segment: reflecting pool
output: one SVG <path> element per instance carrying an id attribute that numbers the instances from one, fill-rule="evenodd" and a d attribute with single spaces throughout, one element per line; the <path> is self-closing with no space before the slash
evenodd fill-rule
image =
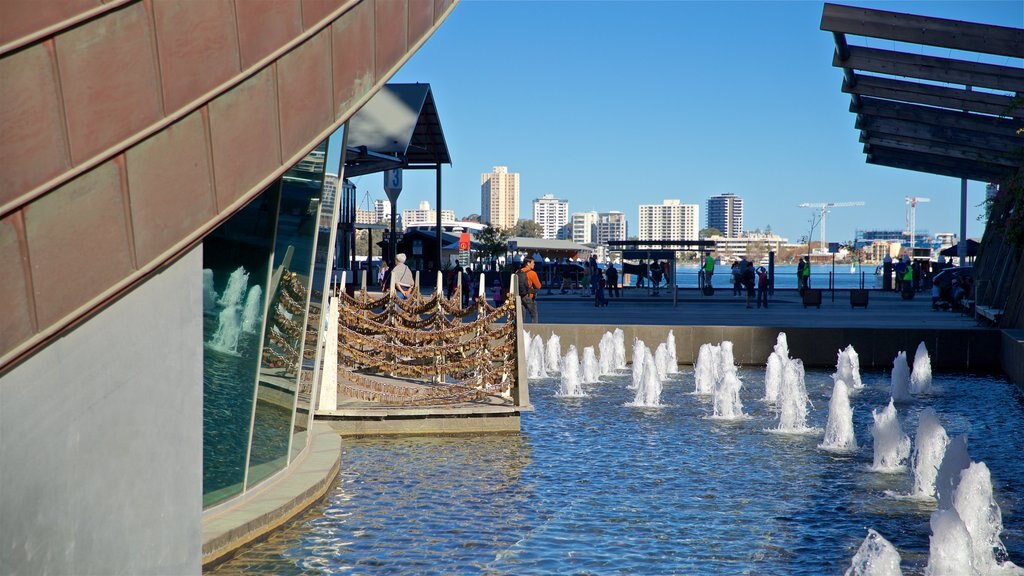
<path id="1" fill-rule="evenodd" d="M 695 396 L 693 368 L 684 367 L 665 382 L 659 408 L 632 407 L 631 373 L 623 371 L 584 387 L 587 398 L 559 398 L 557 377 L 530 383 L 535 412 L 523 415 L 521 434 L 474 437 L 418 437 L 344 440 L 340 481 L 324 502 L 272 537 L 210 571 L 214 574 L 714 574 L 842 575 L 871 527 L 899 549 L 904 574 L 922 574 L 929 557 L 930 515 L 936 504 L 900 496 L 914 491 L 911 470 L 883 474 L 872 470 L 872 410 L 882 411 L 889 399 L 890 373 L 863 373 L 865 388 L 850 395 L 858 451 L 846 455 L 820 450 L 833 384 L 829 373 L 810 371 L 806 376 L 811 434 L 782 434 L 765 431 L 778 425 L 778 414 L 764 403 L 764 370 L 740 368 L 744 420 L 711 420 L 711 397 Z M 920 411 L 931 406 L 951 438 L 966 434 L 971 459 L 988 465 L 1005 527 L 1001 537 L 1013 562 L 1024 564 L 1024 457 L 1024 393 L 1001 377 L 935 375 L 930 394 L 897 407 L 901 427 L 913 440 Z"/>

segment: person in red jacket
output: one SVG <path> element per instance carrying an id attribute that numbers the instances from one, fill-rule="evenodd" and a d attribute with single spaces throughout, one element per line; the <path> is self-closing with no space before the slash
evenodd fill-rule
<path id="1" fill-rule="evenodd" d="M 757 279 L 757 294 L 756 298 L 757 302 L 757 307 L 761 308 L 763 303 L 764 308 L 768 308 L 768 294 L 769 278 L 767 270 L 762 265 L 756 269 Z"/>

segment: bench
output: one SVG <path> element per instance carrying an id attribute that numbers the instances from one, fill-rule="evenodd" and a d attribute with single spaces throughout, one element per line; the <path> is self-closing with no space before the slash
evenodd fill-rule
<path id="1" fill-rule="evenodd" d="M 860 306 L 861 307 L 867 308 L 869 300 L 869 293 L 867 289 L 850 289 L 850 301 L 851 309 Z"/>
<path id="2" fill-rule="evenodd" d="M 822 291 L 818 289 L 805 288 L 803 292 L 802 299 L 803 307 L 806 308 L 809 306 L 815 306 L 820 309 L 822 301 Z"/>
<path id="3" fill-rule="evenodd" d="M 985 306 L 975 306 L 976 315 L 985 318 L 993 323 L 998 323 L 1003 313 L 1003 309 L 994 308 Z"/>

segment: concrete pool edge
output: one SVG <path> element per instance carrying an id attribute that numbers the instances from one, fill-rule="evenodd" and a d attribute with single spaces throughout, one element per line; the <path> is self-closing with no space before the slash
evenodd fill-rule
<path id="1" fill-rule="evenodd" d="M 327 493 L 337 478 L 340 468 L 342 438 L 325 423 L 314 421 L 311 432 L 310 444 L 297 461 L 287 468 L 279 478 L 267 480 L 249 493 L 222 507 L 214 507 L 204 512 L 202 522 L 202 565 L 204 570 L 223 562 L 245 547 L 260 540 L 316 503 Z"/>

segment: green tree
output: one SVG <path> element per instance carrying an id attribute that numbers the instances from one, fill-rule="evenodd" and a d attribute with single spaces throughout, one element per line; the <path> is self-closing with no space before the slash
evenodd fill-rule
<path id="1" fill-rule="evenodd" d="M 713 236 L 720 236 L 722 235 L 721 231 L 716 228 L 709 227 L 700 230 L 698 234 L 699 238 L 707 238 Z"/>
<path id="2" fill-rule="evenodd" d="M 508 241 L 512 236 L 511 232 L 507 230 L 491 226 L 487 226 L 477 235 L 476 239 L 479 253 L 493 261 L 497 257 L 503 255 L 507 252 Z"/>
<path id="3" fill-rule="evenodd" d="M 520 237 L 539 238 L 543 238 L 543 228 L 533 220 L 529 219 L 520 219 L 517 223 L 514 229 L 514 236 Z"/>

